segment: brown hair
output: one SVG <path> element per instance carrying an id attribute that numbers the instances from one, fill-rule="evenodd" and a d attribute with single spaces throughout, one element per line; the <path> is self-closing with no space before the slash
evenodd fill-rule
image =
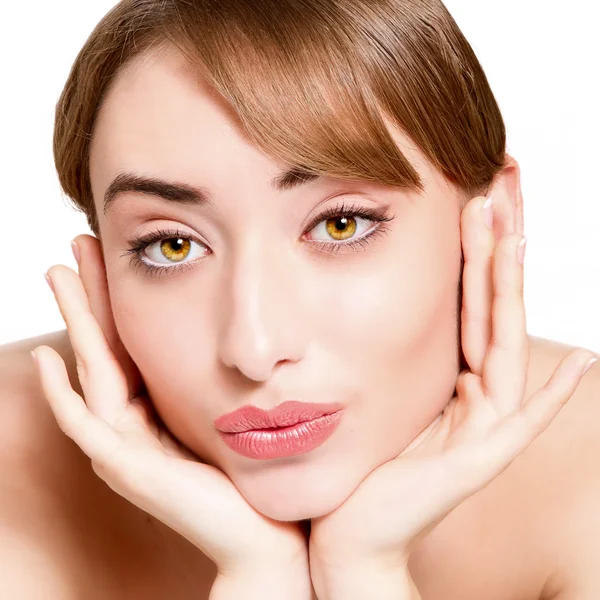
<path id="1" fill-rule="evenodd" d="M 506 134 L 502 116 L 478 59 L 441 0 L 165 0 L 122 0 L 98 24 L 76 58 L 55 112 L 54 157 L 60 183 L 67 196 L 86 214 L 91 231 L 100 236 L 89 176 L 89 152 L 96 116 L 116 76 L 132 58 L 153 47 L 174 44 L 216 90 L 229 101 L 252 140 L 269 155 L 303 172 L 370 181 L 423 191 L 421 179 L 390 137 L 384 118 L 402 130 L 450 181 L 471 197 L 482 194 L 505 164 Z"/>

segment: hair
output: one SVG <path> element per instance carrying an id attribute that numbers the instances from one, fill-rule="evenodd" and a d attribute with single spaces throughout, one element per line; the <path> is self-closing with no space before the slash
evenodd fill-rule
<path id="1" fill-rule="evenodd" d="M 57 105 L 53 145 L 55 163 L 62 190 L 86 216 L 92 232 L 100 238 L 99 223 L 94 204 L 89 173 L 90 144 L 99 111 L 118 74 L 135 57 L 155 48 L 175 47 L 231 105 L 251 140 L 271 157 L 296 169 L 300 178 L 305 173 L 371 181 L 423 192 L 424 186 L 418 174 L 398 148 L 385 125 L 385 118 L 405 133 L 440 172 L 469 197 L 483 194 L 505 165 L 506 133 L 502 116 L 478 58 L 441 0 L 202 0 L 122 0 L 99 22 L 78 54 Z"/>

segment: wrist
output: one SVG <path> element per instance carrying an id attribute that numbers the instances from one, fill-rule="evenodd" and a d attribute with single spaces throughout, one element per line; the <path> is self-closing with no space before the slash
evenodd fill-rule
<path id="1" fill-rule="evenodd" d="M 309 571 L 308 547 L 304 539 L 286 540 L 286 544 L 275 545 L 271 544 L 267 547 L 261 547 L 258 543 L 252 551 L 241 552 L 237 555 L 230 554 L 221 560 L 216 560 L 215 564 L 220 575 L 229 579 L 240 578 L 251 578 L 254 573 L 263 573 L 272 570 L 294 573 Z"/>
<path id="2" fill-rule="evenodd" d="M 285 562 L 276 561 L 258 564 L 249 564 L 225 571 L 219 570 L 210 592 L 209 600 L 237 600 L 241 598 L 248 600 L 279 600 L 283 598 L 291 600 L 315 600 L 307 559 L 303 561 Z"/>
<path id="3" fill-rule="evenodd" d="M 394 564 L 374 561 L 366 559 L 349 562 L 343 565 L 337 561 L 322 562 L 311 558 L 311 576 L 315 592 L 319 600 L 362 600 L 366 598 L 376 598 L 380 600 L 421 600 L 420 596 L 411 576 L 406 562 L 398 561 Z"/>

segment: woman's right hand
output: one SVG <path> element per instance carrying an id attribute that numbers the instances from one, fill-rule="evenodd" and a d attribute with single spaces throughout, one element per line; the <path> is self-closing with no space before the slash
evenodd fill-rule
<path id="1" fill-rule="evenodd" d="M 237 573 L 249 574 L 257 569 L 284 570 L 288 567 L 298 573 L 304 565 L 309 583 L 307 544 L 305 536 L 297 523 L 278 522 L 263 515 L 250 506 L 224 472 L 205 463 L 175 440 L 157 418 L 145 394 L 139 372 L 120 341 L 112 316 L 100 243 L 93 236 L 81 235 L 78 239 L 80 249 L 79 274 L 64 265 L 54 265 L 48 272 L 59 308 L 64 320 L 76 359 L 78 376 L 85 399 L 72 389 L 64 362 L 58 353 L 48 346 L 39 346 L 34 351 L 37 358 L 41 386 L 62 431 L 75 442 L 90 459 L 94 472 L 117 493 L 163 522 L 193 543 L 215 563 L 220 574 L 235 577 Z"/>

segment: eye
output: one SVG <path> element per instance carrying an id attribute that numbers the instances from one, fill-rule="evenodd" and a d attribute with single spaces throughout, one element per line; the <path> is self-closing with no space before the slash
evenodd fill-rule
<path id="1" fill-rule="evenodd" d="M 314 241 L 328 241 L 332 240 L 340 242 L 345 242 L 353 237 L 358 230 L 360 234 L 364 233 L 365 227 L 361 227 L 357 224 L 357 220 L 365 222 L 368 226 L 370 224 L 369 220 L 349 214 L 340 214 L 340 215 L 328 218 L 321 221 L 311 232 L 311 237 L 322 235 L 323 239 Z"/>
<path id="2" fill-rule="evenodd" d="M 189 235 L 178 230 L 168 230 L 160 229 L 147 235 L 129 241 L 129 248 L 123 255 L 129 255 L 132 263 L 137 267 L 144 268 L 149 275 L 158 276 L 192 267 L 197 258 L 201 258 L 207 254 L 207 247 L 201 242 L 195 240 Z"/>
<path id="3" fill-rule="evenodd" d="M 318 237 L 308 242 L 315 243 L 321 248 L 331 251 L 338 251 L 342 248 L 353 248 L 358 245 L 363 246 L 369 243 L 375 236 L 388 232 L 388 227 L 386 223 L 392 221 L 394 217 L 387 216 L 384 207 L 373 209 L 355 205 L 348 207 L 344 202 L 328 209 L 319 215 L 311 224 L 308 232 L 311 238 Z M 376 222 L 375 228 L 371 225 Z"/>
<path id="4" fill-rule="evenodd" d="M 357 205 L 348 206 L 343 201 L 324 211 L 313 220 L 306 231 L 311 236 L 322 236 L 322 239 L 309 239 L 309 243 L 329 253 L 334 253 L 344 249 L 364 248 L 378 236 L 387 233 L 389 228 L 387 224 L 396 217 L 387 215 L 385 207 L 368 208 Z M 169 230 L 160 229 L 149 234 L 129 241 L 129 248 L 122 256 L 129 255 L 131 262 L 135 267 L 143 268 L 148 275 L 160 277 L 191 268 L 210 252 L 206 245 L 188 234 L 177 229 Z M 377 224 L 369 229 L 368 224 Z"/>
<path id="5" fill-rule="evenodd" d="M 163 238 L 150 244 L 144 249 L 144 253 L 140 258 L 147 258 L 152 262 L 164 265 L 171 265 L 180 263 L 191 257 L 193 259 L 198 257 L 198 251 L 194 252 L 194 246 L 199 246 L 194 240 L 188 237 L 176 236 L 177 237 Z"/>

